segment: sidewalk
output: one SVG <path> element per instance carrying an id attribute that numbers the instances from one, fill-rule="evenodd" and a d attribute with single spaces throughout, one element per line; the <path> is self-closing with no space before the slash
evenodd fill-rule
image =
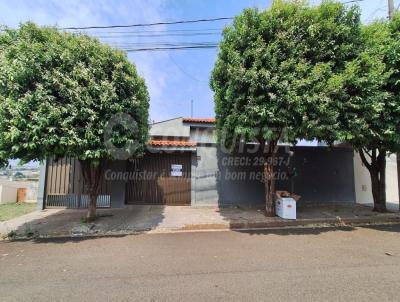
<path id="1" fill-rule="evenodd" d="M 388 211 L 394 212 L 398 212 L 399 210 L 399 202 L 387 202 L 386 205 Z M 366 204 L 362 204 L 365 206 L 373 208 L 373 203 L 364 203 Z"/>
<path id="2" fill-rule="evenodd" d="M 99 209 L 97 213 L 101 216 L 92 224 L 81 223 L 82 219 L 86 214 L 86 210 L 66 209 L 49 209 L 42 211 L 38 211 L 4 222 L 0 223 L 0 233 L 4 236 L 11 232 L 20 236 L 34 235 L 43 237 L 52 236 L 112 235 L 146 232 L 154 233 L 165 232 L 200 230 L 266 228 L 297 226 L 315 226 L 353 224 L 384 223 L 400 223 L 400 212 L 383 214 L 372 212 L 370 207 L 351 204 L 332 204 L 330 205 L 315 205 L 298 208 L 297 220 L 285 220 L 278 217 L 265 217 L 262 209 L 244 209 L 235 207 L 229 208 L 177 206 L 128 206 L 122 209 Z"/>

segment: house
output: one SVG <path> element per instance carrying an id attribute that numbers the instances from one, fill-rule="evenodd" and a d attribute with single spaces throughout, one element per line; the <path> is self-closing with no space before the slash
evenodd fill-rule
<path id="1" fill-rule="evenodd" d="M 176 118 L 152 124 L 150 130 L 150 138 L 145 155 L 139 159 L 114 161 L 106 172 L 101 194 L 98 200 L 98 207 L 123 207 L 127 204 L 151 204 L 209 206 L 261 206 L 264 202 L 264 186 L 262 179 L 264 156 L 258 144 L 247 144 L 234 151 L 229 150 L 224 146 L 217 143 L 215 135 L 215 118 Z M 292 191 L 302 196 L 301 203 L 356 202 L 356 195 L 354 169 L 354 151 L 347 147 L 337 147 L 330 149 L 324 146 L 291 146 L 282 144 L 278 152 L 276 174 L 278 190 Z M 77 207 L 87 207 L 88 197 L 85 193 L 78 161 L 67 158 L 58 161 L 48 160 L 42 168 L 40 184 L 40 207 L 62 206 Z"/>

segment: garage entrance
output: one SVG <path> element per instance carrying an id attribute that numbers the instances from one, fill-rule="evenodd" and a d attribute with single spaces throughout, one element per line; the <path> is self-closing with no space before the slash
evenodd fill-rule
<path id="1" fill-rule="evenodd" d="M 127 168 L 127 172 L 129 172 L 129 179 L 126 185 L 126 204 L 133 204 L 168 205 L 191 205 L 191 152 L 185 152 L 183 153 L 146 153 L 142 159 L 137 159 L 132 161 L 128 161 Z"/>

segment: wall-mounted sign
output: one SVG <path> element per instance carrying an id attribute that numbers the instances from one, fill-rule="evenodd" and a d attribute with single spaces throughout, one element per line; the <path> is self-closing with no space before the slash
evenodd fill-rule
<path id="1" fill-rule="evenodd" d="M 172 164 L 171 167 L 171 176 L 177 177 L 181 177 L 182 175 L 182 170 L 183 166 L 178 164 Z"/>

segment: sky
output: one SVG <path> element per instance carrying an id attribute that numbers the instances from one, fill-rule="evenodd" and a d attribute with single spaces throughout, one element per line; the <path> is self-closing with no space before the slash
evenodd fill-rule
<path id="1" fill-rule="evenodd" d="M 41 0 L 33 1 L 25 0 L 0 0 L 0 24 L 16 28 L 20 22 L 32 21 L 40 25 L 49 25 L 61 27 L 81 26 L 118 25 L 223 17 L 231 17 L 237 15 L 246 7 L 256 7 L 260 9 L 265 9 L 271 5 L 271 0 L 132 0 L 128 1 L 118 0 L 67 1 Z M 150 94 L 150 117 L 154 122 L 181 116 L 186 117 L 191 116 L 191 101 L 193 101 L 193 117 L 214 117 L 213 93 L 209 87 L 209 79 L 218 52 L 217 48 L 208 49 L 132 52 L 128 53 L 129 60 L 135 64 L 140 75 L 144 77 Z M 146 37 L 130 36 L 110 38 L 100 38 L 103 42 L 118 45 L 130 43 L 160 43 L 217 42 L 221 39 L 221 29 L 232 22 L 231 20 L 190 24 L 168 25 L 122 29 L 111 29 L 91 30 L 86 32 L 96 36 L 106 36 L 115 31 L 173 31 L 179 30 L 190 31 L 197 30 L 208 31 L 213 34 L 201 36 L 166 36 Z M 362 22 L 369 22 L 373 19 L 387 17 L 387 0 L 365 0 L 358 3 L 362 9 Z M 400 6 L 400 0 L 395 0 L 395 7 Z M 311 4 L 318 4 L 320 0 L 311 0 Z M 350 0 L 340 0 L 345 3 Z"/>

